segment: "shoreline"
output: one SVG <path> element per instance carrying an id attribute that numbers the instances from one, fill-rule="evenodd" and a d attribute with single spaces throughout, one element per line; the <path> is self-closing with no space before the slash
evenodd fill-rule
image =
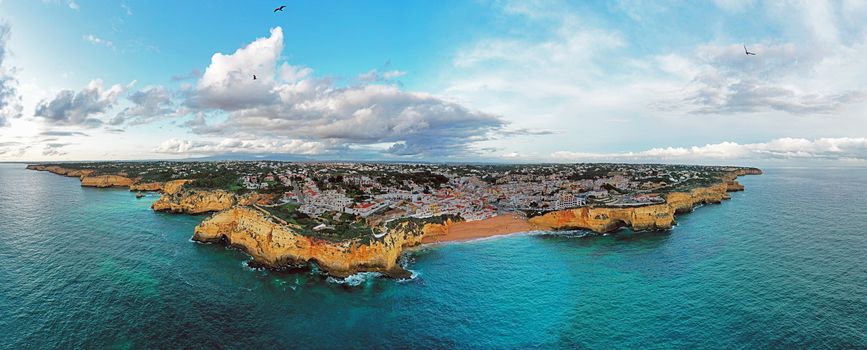
<path id="1" fill-rule="evenodd" d="M 281 271 L 287 267 L 315 263 L 330 276 L 342 277 L 361 272 L 379 272 L 394 278 L 405 278 L 409 272 L 398 264 L 400 256 L 406 251 L 442 243 L 475 241 L 488 238 L 541 231 L 583 230 L 597 234 L 606 234 L 626 227 L 636 232 L 670 230 L 676 223 L 674 216 L 687 213 L 704 204 L 717 204 L 730 198 L 728 192 L 743 191 L 745 187 L 736 181 L 739 176 L 763 174 L 758 168 L 740 168 L 729 172 L 710 183 L 664 194 L 666 202 L 641 206 L 625 207 L 586 206 L 552 211 L 528 218 L 523 212 L 506 213 L 482 220 L 468 221 L 454 221 L 450 219 L 440 223 L 425 223 L 421 225 L 408 221 L 381 237 L 340 241 L 330 241 L 303 234 L 294 227 L 273 219 L 272 215 L 251 209 L 249 205 L 257 201 L 258 195 L 239 198 L 224 191 L 181 190 L 191 180 L 175 180 L 162 183 L 139 183 L 141 179 L 134 179 L 121 175 L 97 175 L 89 170 L 69 169 L 57 166 L 28 165 L 26 169 L 50 172 L 59 175 L 79 178 L 82 187 L 117 187 L 140 190 L 151 189 L 161 193 L 160 198 L 150 206 L 155 211 L 191 214 L 213 212 L 194 229 L 191 241 L 217 243 L 233 246 L 247 253 L 258 266 Z"/>
<path id="2" fill-rule="evenodd" d="M 529 221 L 516 213 L 498 215 L 482 220 L 457 222 L 449 224 L 441 233 L 426 235 L 422 240 L 421 244 L 434 244 L 438 243 L 466 241 L 511 234 L 522 232 L 528 232 L 541 229 L 529 223 Z"/>

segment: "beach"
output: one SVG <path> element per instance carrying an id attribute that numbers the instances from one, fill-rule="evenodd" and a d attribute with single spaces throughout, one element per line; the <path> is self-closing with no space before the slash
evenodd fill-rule
<path id="1" fill-rule="evenodd" d="M 446 230 L 438 234 L 429 234 L 424 237 L 421 243 L 431 243 L 455 241 L 462 241 L 521 232 L 531 231 L 537 229 L 532 225 L 522 216 L 518 214 L 507 214 L 492 217 L 484 220 L 459 222 L 450 224 Z"/>

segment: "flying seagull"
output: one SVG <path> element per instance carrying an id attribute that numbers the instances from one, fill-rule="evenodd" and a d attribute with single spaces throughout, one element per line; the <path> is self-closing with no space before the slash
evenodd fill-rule
<path id="1" fill-rule="evenodd" d="M 284 5 L 282 5 L 278 7 L 272 12 L 278 12 L 279 10 L 281 13 L 286 6 Z"/>
<path id="2" fill-rule="evenodd" d="M 745 54 L 748 55 L 756 55 L 756 53 L 748 51 L 747 47 L 744 45 Z"/>
<path id="3" fill-rule="evenodd" d="M 257 76 L 255 74 L 251 76 L 253 77 L 253 80 L 257 80 Z"/>

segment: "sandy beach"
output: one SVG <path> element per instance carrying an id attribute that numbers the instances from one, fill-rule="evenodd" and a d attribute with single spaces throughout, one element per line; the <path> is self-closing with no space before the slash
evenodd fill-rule
<path id="1" fill-rule="evenodd" d="M 484 220 L 465 222 L 460 222 L 450 225 L 444 233 L 438 234 L 430 234 L 425 237 L 421 243 L 432 243 L 454 241 L 462 241 L 528 231 L 536 229 L 519 215 L 513 214 L 495 216 Z"/>

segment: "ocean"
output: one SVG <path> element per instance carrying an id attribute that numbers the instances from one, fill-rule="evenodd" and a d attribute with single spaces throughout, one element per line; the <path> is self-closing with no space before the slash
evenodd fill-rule
<path id="1" fill-rule="evenodd" d="M 81 348 L 363 348 L 588 349 L 867 348 L 867 171 L 863 168 L 769 168 L 764 175 L 740 178 L 747 189 L 720 205 L 707 205 L 678 218 L 679 225 L 667 232 L 637 233 L 622 231 L 605 237 L 578 232 L 553 233 L 537 232 L 426 247 L 407 255 L 406 264 L 417 276 L 404 282 L 360 274 L 346 281 L 336 281 L 312 272 L 290 273 L 249 269 L 246 255 L 236 250 L 189 241 L 194 228 L 205 216 L 154 213 L 149 207 L 156 194 L 138 200 L 127 190 L 81 188 L 77 179 L 24 169 L 24 164 L 0 164 L 0 349 Z"/>

